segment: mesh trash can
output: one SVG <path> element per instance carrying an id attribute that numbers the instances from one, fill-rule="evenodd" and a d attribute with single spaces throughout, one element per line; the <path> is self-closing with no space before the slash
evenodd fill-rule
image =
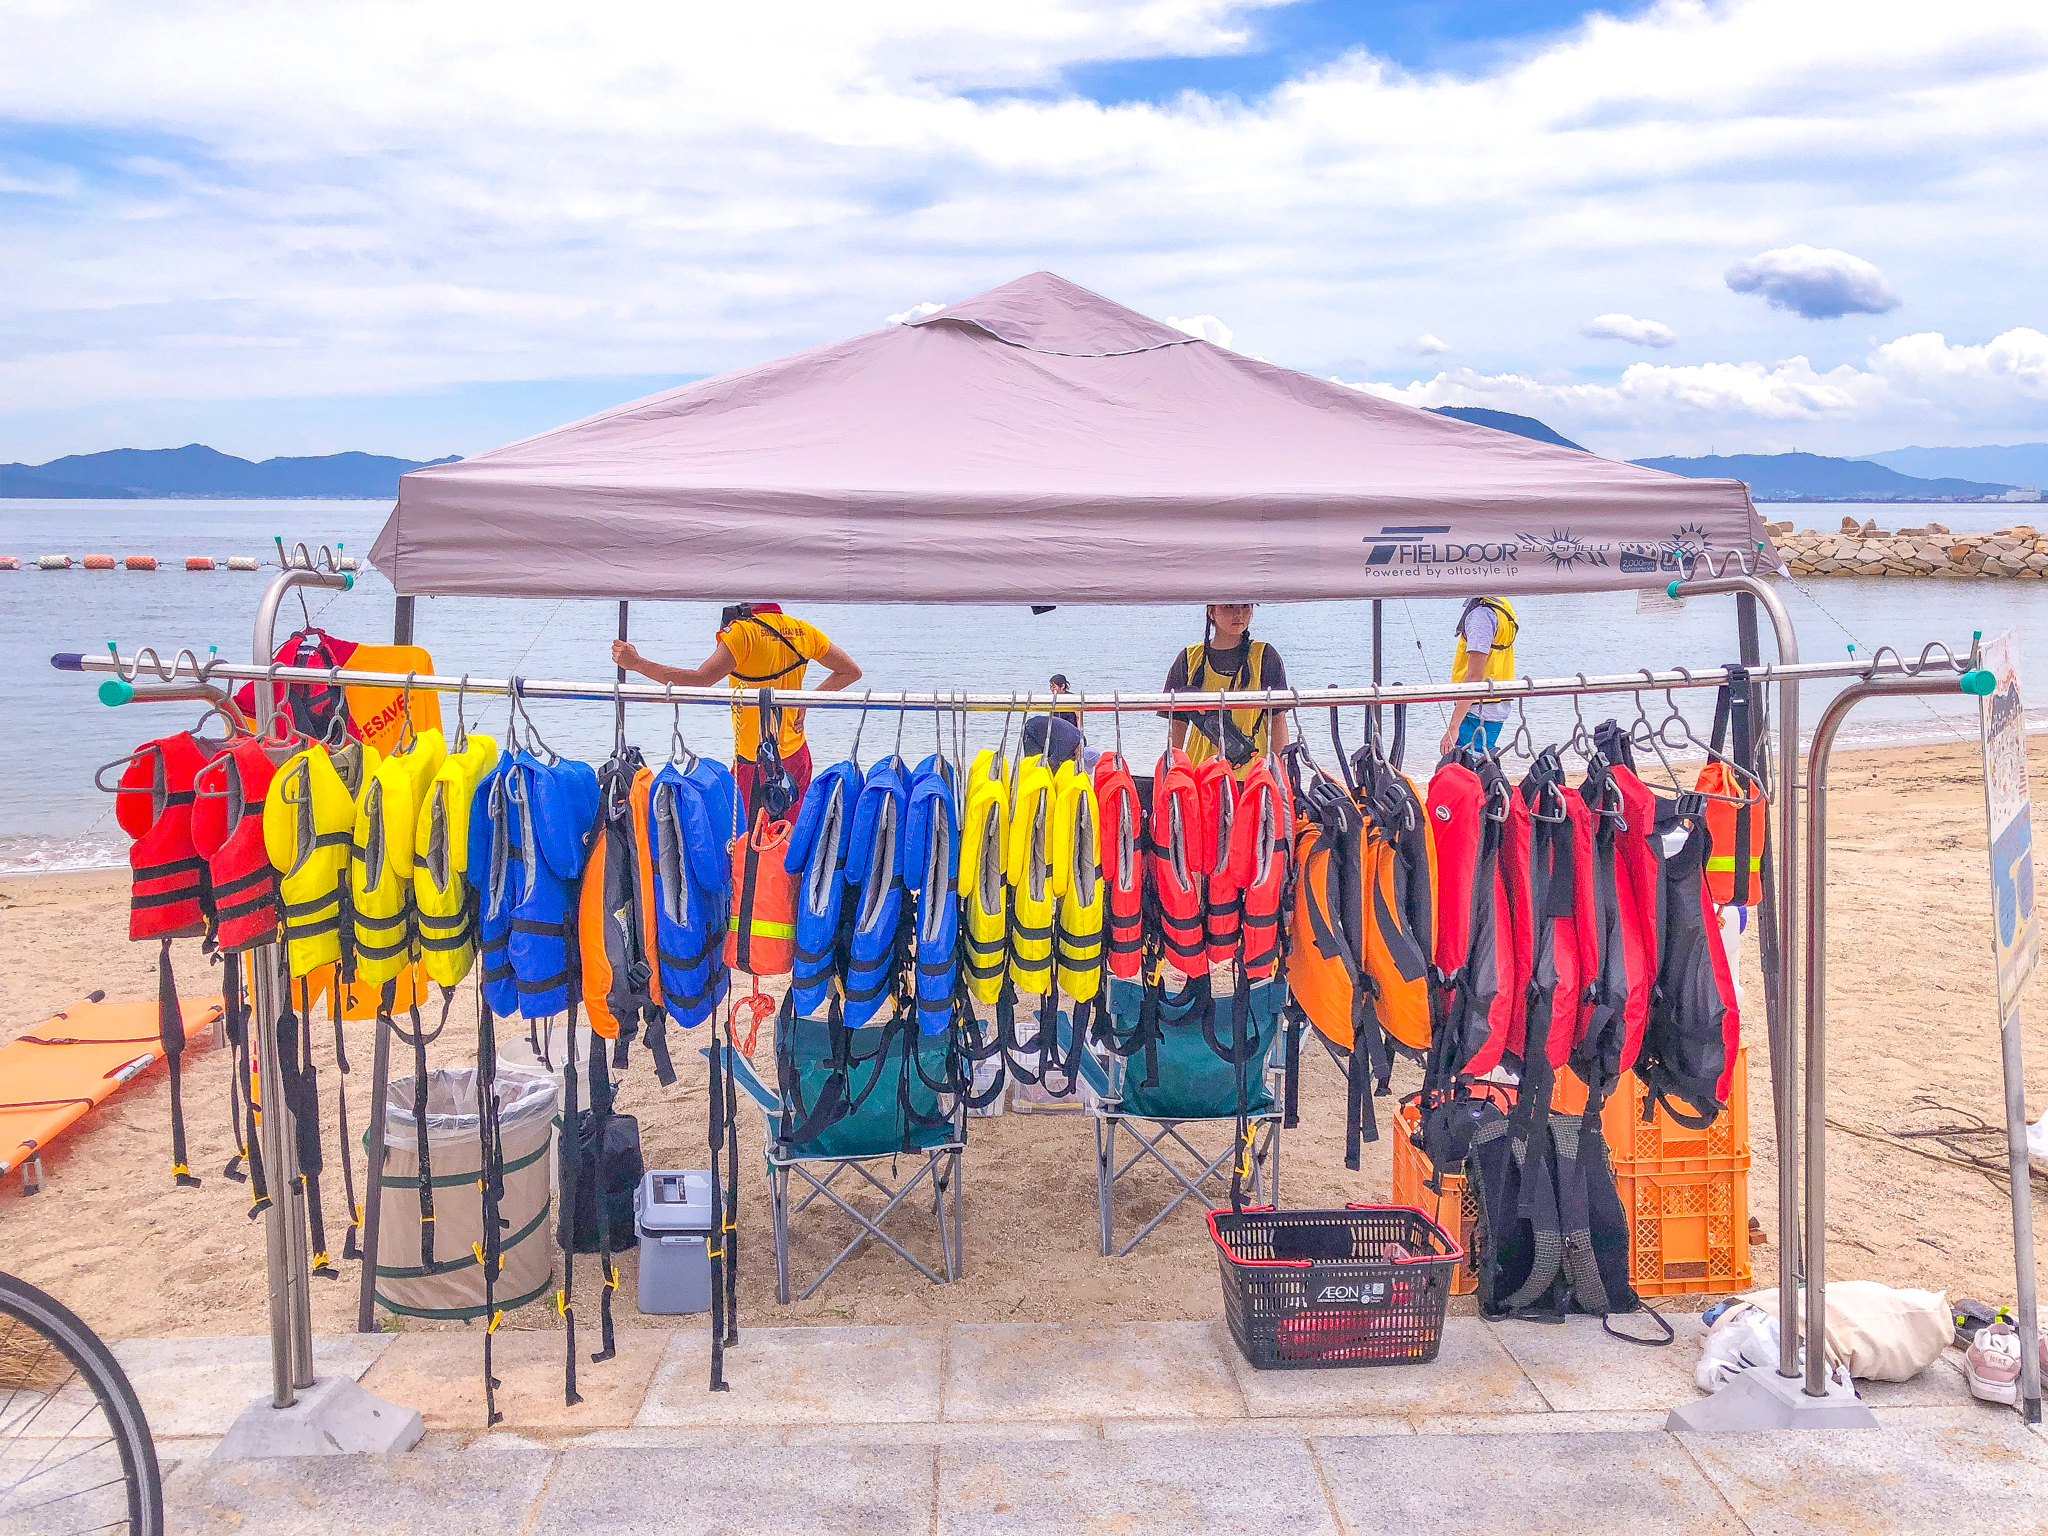
<path id="1" fill-rule="evenodd" d="M 469 1320 L 486 1314 L 483 1273 L 475 1252 L 483 1233 L 477 1073 L 474 1068 L 438 1068 L 428 1072 L 427 1129 L 435 1220 L 433 1269 L 422 1267 L 414 1081 L 411 1075 L 388 1083 L 384 1165 L 377 1183 L 381 1207 L 376 1296 L 388 1311 L 414 1317 Z M 501 1066 L 495 1082 L 503 1160 L 503 1196 L 500 1202 L 502 1270 L 494 1293 L 498 1309 L 511 1310 L 543 1296 L 553 1284 L 549 1151 L 557 1092 L 551 1077 Z"/>
<path id="2" fill-rule="evenodd" d="M 711 1273 L 707 1243 L 715 1224 L 708 1171 L 647 1171 L 634 1200 L 639 1241 L 637 1304 L 643 1314 L 673 1315 L 705 1312 L 711 1307 Z"/>

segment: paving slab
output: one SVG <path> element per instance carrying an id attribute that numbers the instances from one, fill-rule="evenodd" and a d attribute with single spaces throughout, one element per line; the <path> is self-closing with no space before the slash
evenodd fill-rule
<path id="1" fill-rule="evenodd" d="M 666 1329 L 616 1329 L 616 1354 L 608 1361 L 591 1363 L 598 1341 L 595 1329 L 578 1330 L 577 1388 L 582 1401 L 573 1407 L 564 1404 L 564 1336 L 554 1331 L 499 1330 L 493 1345 L 493 1368 L 502 1385 L 495 1392 L 501 1431 L 619 1428 L 632 1424 L 673 1335 Z M 486 1428 L 481 1331 L 469 1330 L 398 1335 L 362 1377 L 363 1387 L 389 1401 L 420 1410 L 429 1431 Z"/>
<path id="2" fill-rule="evenodd" d="M 2012 1417 L 1964 1426 L 1914 1425 L 1762 1435 L 1681 1434 L 1677 1437 L 1755 1536 L 1840 1536 L 1880 1531 L 1895 1536 L 2038 1536 L 2048 1522 L 2048 1446 Z"/>
<path id="3" fill-rule="evenodd" d="M 857 1533 L 866 1536 L 927 1536 L 932 1526 L 934 1455 L 928 1447 L 805 1447 L 708 1446 L 677 1450 L 571 1448 L 565 1452 L 525 1536 L 585 1536 L 597 1530 L 608 1536 L 669 1536 L 675 1532 L 716 1532 L 718 1536 L 797 1536 L 801 1533 Z"/>
<path id="4" fill-rule="evenodd" d="M 1667 1409 L 1700 1397 L 1694 1378 L 1702 1330 L 1699 1314 L 1673 1314 L 1667 1318 L 1677 1335 L 1671 1345 L 1652 1347 L 1625 1342 L 1606 1334 L 1600 1317 L 1572 1316 L 1557 1322 L 1506 1320 L 1482 1325 L 1514 1360 L 1553 1410 L 1581 1412 Z M 1614 1326 L 1656 1335 L 1647 1318 L 1617 1319 Z"/>
<path id="5" fill-rule="evenodd" d="M 1047 1441 L 1100 1441 L 1103 1429 L 1098 1423 L 1077 1420 L 1016 1423 L 971 1421 L 961 1422 L 791 1426 L 784 1432 L 784 1443 L 793 1446 L 890 1444 L 936 1446 L 1000 1440 L 1016 1443 Z"/>
<path id="6" fill-rule="evenodd" d="M 263 1336 L 129 1338 L 111 1346 L 136 1392 L 154 1437 L 224 1436 L 240 1414 L 272 1387 L 270 1338 Z M 394 1339 L 388 1334 L 345 1334 L 314 1338 L 315 1375 L 321 1377 L 336 1375 L 359 1380 Z"/>
<path id="7" fill-rule="evenodd" d="M 1091 1445 L 957 1446 L 939 1451 L 937 1532 L 989 1536 L 1067 1536 L 1076 1531 L 1113 1532 L 1117 1536 L 1247 1536 L 1283 1531 L 1289 1536 L 1337 1536 L 1337 1529 L 1307 1447 L 1272 1439 L 1258 1442 L 1255 1472 L 1248 1464 L 1240 1425 L 1223 1425 L 1198 1433 L 1132 1439 Z"/>
<path id="8" fill-rule="evenodd" d="M 1549 1434 L 1662 1432 L 1668 1409 L 1584 1412 L 1576 1411 L 1482 1415 L 1437 1415 L 1420 1418 L 1413 1425 L 1420 1434 Z"/>
<path id="9" fill-rule="evenodd" d="M 1660 1432 L 1583 1435 L 1534 1434 L 1473 1436 L 1458 1444 L 1453 1455 L 1439 1437 L 1317 1438 L 1311 1444 L 1347 1536 L 1352 1533 L 1485 1531 L 1488 1536 L 1552 1536 L 1559 1531 L 1623 1531 L 1642 1536 L 1744 1536 L 1743 1526 L 1674 1438 Z"/>
<path id="10" fill-rule="evenodd" d="M 495 1536 L 522 1528 L 556 1461 L 556 1453 L 530 1450 L 463 1451 L 371 1456 L 334 1456 L 218 1461 L 183 1467 L 165 1482 L 168 1530 L 182 1536 L 261 1532 L 265 1536 Z"/>
<path id="11" fill-rule="evenodd" d="M 940 1404 L 942 1331 L 935 1327 L 744 1328 L 739 1343 L 726 1349 L 723 1368 L 729 1391 L 708 1391 L 709 1339 L 703 1328 L 673 1335 L 633 1425 L 642 1429 L 699 1425 L 832 1424 L 938 1421 Z"/>
<path id="12" fill-rule="evenodd" d="M 1429 1364 L 1260 1371 L 1243 1360 L 1220 1323 L 1224 1354 L 1253 1417 L 1390 1416 L 1543 1412 L 1549 1405 L 1485 1324 L 1476 1318 L 1448 1318 L 1438 1358 Z"/>
<path id="13" fill-rule="evenodd" d="M 949 1421 L 1104 1420 L 1127 1417 L 1228 1419 L 1242 1417 L 1245 1409 L 1224 1353 L 1232 1348 L 1219 1323 L 1179 1321 L 1092 1325 L 1075 1323 L 955 1324 L 947 1332 L 944 1418 Z"/>
<path id="14" fill-rule="evenodd" d="M 1416 1426 L 1405 1417 L 1382 1416 L 1374 1417 L 1304 1418 L 1271 1418 L 1228 1420 L 1165 1420 L 1149 1419 L 1105 1420 L 1101 1426 L 1102 1438 L 1109 1440 L 1141 1438 L 1169 1435 L 1202 1435 L 1226 1430 L 1233 1436 L 1305 1440 L 1314 1435 L 1412 1435 Z"/>
<path id="15" fill-rule="evenodd" d="M 1872 1410 L 1914 1406 L 1967 1406 L 1979 1403 L 1971 1394 L 1961 1364 L 1961 1356 L 1949 1352 L 1906 1382 L 1859 1380 L 1856 1384 L 1860 1396 Z"/>

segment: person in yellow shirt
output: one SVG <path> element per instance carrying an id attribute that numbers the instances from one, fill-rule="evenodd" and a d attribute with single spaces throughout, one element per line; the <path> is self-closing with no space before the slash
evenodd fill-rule
<path id="1" fill-rule="evenodd" d="M 673 667 L 645 659 L 628 640 L 613 642 L 614 665 L 663 683 L 701 688 L 726 678 L 736 693 L 732 714 L 737 785 L 751 821 L 763 791 L 769 789 L 777 759 L 790 784 L 785 791 L 793 802 L 800 801 L 813 775 L 802 710 L 776 708 L 770 730 L 773 752 L 763 754 L 760 709 L 741 692 L 769 688 L 781 691 L 803 689 L 809 664 L 817 662 L 828 670 L 819 687 L 822 691 L 842 691 L 863 676 L 859 665 L 815 625 L 783 612 L 778 603 L 739 603 L 725 608 L 713 653 L 697 668 Z M 788 807 L 771 807 L 773 814 L 782 814 Z M 771 772 L 763 775 L 764 757 Z"/>

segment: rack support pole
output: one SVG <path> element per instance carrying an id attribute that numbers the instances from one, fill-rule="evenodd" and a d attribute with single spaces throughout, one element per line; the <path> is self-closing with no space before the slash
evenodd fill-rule
<path id="1" fill-rule="evenodd" d="M 1779 964 L 1775 1033 L 1771 1039 L 1775 1136 L 1778 1159 L 1778 1283 L 1781 1297 L 1797 1296 L 1803 1266 L 1799 1215 L 1798 1040 L 1794 1021 L 1799 1015 L 1797 896 L 1799 818 L 1799 699 L 1796 679 L 1778 679 L 1778 836 L 1775 850 Z M 1799 658 L 1796 630 L 1778 593 L 1759 577 L 1739 574 L 1670 584 L 1671 596 L 1737 594 L 1759 605 L 1772 620 L 1780 665 L 1797 665 Z M 1799 1373 L 1797 1340 L 1791 1327 L 1781 1327 L 1779 1376 L 1795 1379 Z"/>
<path id="2" fill-rule="evenodd" d="M 1807 890 L 1805 1028 L 1805 1222 L 1806 1288 L 1803 1309 L 1796 1289 L 1781 1287 L 1779 1301 L 1781 1341 L 1796 1337 L 1792 1319 L 1803 1312 L 1806 1396 L 1825 1397 L 1827 1378 L 1825 1356 L 1826 1312 L 1825 1233 L 1826 1205 L 1825 1123 L 1826 1081 L 1825 1028 L 1826 976 L 1827 775 L 1833 742 L 1843 720 L 1856 704 L 1872 697 L 1953 694 L 1958 691 L 1958 679 L 1952 674 L 1936 679 L 1889 677 L 1850 685 L 1829 703 L 1817 723 L 1808 758 Z"/>

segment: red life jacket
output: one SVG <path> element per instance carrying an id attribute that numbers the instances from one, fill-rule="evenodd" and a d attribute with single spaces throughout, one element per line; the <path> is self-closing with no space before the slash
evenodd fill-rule
<path id="1" fill-rule="evenodd" d="M 1204 883 L 1204 927 L 1208 962 L 1213 966 L 1235 960 L 1243 911 L 1241 892 L 1232 872 L 1231 857 L 1238 802 L 1238 787 L 1226 759 L 1220 755 L 1204 759 L 1193 770 L 1201 807 L 1203 838 L 1200 853 Z"/>
<path id="2" fill-rule="evenodd" d="M 1517 969 L 1515 935 L 1527 912 L 1511 904 L 1503 865 L 1510 791 L 1497 766 L 1487 761 L 1476 770 L 1454 760 L 1441 766 L 1428 785 L 1427 815 L 1436 846 L 1437 881 L 1433 960 L 1440 991 L 1439 1016 L 1434 1026 L 1426 1090 L 1448 1090 L 1460 1075 L 1481 1075 L 1499 1064 L 1523 980 Z"/>
<path id="3" fill-rule="evenodd" d="M 1510 819 L 1510 844 L 1523 851 L 1513 865 L 1528 874 L 1530 897 L 1530 964 L 1522 1008 L 1510 1027 L 1506 1055 L 1517 1060 L 1526 1080 L 1533 1072 L 1531 1039 L 1538 1036 L 1545 1063 L 1553 1070 L 1568 1060 L 1578 1032 L 1584 958 L 1580 935 L 1593 924 L 1590 881 L 1580 881 L 1579 868 L 1590 868 L 1590 856 L 1579 858 L 1580 824 L 1571 816 L 1567 802 L 1579 798 L 1564 792 L 1561 763 L 1546 753 L 1526 776 L 1513 800 L 1521 815 Z M 1590 813 L 1586 813 L 1586 835 L 1590 837 Z"/>
<path id="4" fill-rule="evenodd" d="M 1208 851 L 1202 815 L 1201 796 L 1190 761 L 1182 750 L 1169 748 L 1159 761 L 1154 778 L 1149 861 L 1165 952 L 1177 969 L 1191 975 L 1203 973 L 1207 957 L 1204 874 Z"/>
<path id="5" fill-rule="evenodd" d="M 1109 937 L 1108 966 L 1113 976 L 1131 980 L 1140 976 L 1143 966 L 1144 810 L 1127 763 L 1116 753 L 1106 753 L 1098 760 L 1093 774 L 1099 809 L 1098 826 L 1099 866 L 1105 889 L 1106 924 Z"/>
<path id="6" fill-rule="evenodd" d="M 268 856 L 263 836 L 265 797 L 278 768 L 256 737 L 244 737 L 210 760 L 195 777 L 190 831 L 196 851 L 206 859 L 218 945 L 225 952 L 237 952 L 274 939 L 281 916 L 277 895 L 277 873 Z"/>
<path id="7" fill-rule="evenodd" d="M 1628 766 L 1611 768 L 1609 775 L 1621 792 L 1622 823 L 1615 830 L 1616 879 L 1627 976 L 1623 1042 L 1619 1071 L 1632 1070 L 1639 1054 L 1659 965 L 1659 892 L 1662 882 L 1662 848 L 1655 836 L 1655 797 Z"/>
<path id="8" fill-rule="evenodd" d="M 1292 841 L 1292 802 L 1281 780 L 1272 773 L 1267 758 L 1254 758 L 1236 792 L 1233 829 L 1229 845 L 1229 879 L 1240 896 L 1244 975 L 1255 980 L 1270 978 L 1278 969 L 1281 956 L 1281 927 Z"/>
<path id="9" fill-rule="evenodd" d="M 1601 961 L 1600 928 L 1595 900 L 1594 813 L 1580 794 L 1567 791 L 1562 795 L 1571 831 L 1570 911 L 1558 919 L 1555 940 L 1559 981 L 1554 995 L 1549 1050 L 1552 1067 L 1562 1067 L 1583 1038 L 1594 1017 Z"/>
<path id="10" fill-rule="evenodd" d="M 204 932 L 209 901 L 206 863 L 194 846 L 191 828 L 194 778 L 206 762 L 202 749 L 189 734 L 181 733 L 148 742 L 136 752 L 122 774 L 116 798 L 116 819 L 134 840 L 130 852 L 132 876 L 130 938 L 136 940 L 194 936 Z"/>
<path id="11" fill-rule="evenodd" d="M 1728 1099 L 1741 1026 L 1732 977 L 1706 872 L 1711 840 L 1703 817 L 1670 802 L 1659 802 L 1655 834 L 1665 840 L 1663 899 L 1658 977 L 1635 1069 L 1646 1085 L 1644 1116 L 1653 1115 L 1653 1100 L 1682 1125 L 1697 1129 L 1710 1125 Z"/>
<path id="12" fill-rule="evenodd" d="M 1656 815 L 1654 798 L 1631 769 L 1632 754 L 1626 735 L 1609 721 L 1594 733 L 1599 749 L 1589 765 L 1581 796 L 1593 816 L 1593 869 L 1598 955 L 1592 986 L 1591 1015 L 1574 1050 L 1572 1066 L 1588 1090 L 1586 1115 L 1593 1118 L 1638 1057 L 1655 979 L 1658 949 L 1658 895 L 1662 879 L 1660 843 L 1651 835 Z"/>

